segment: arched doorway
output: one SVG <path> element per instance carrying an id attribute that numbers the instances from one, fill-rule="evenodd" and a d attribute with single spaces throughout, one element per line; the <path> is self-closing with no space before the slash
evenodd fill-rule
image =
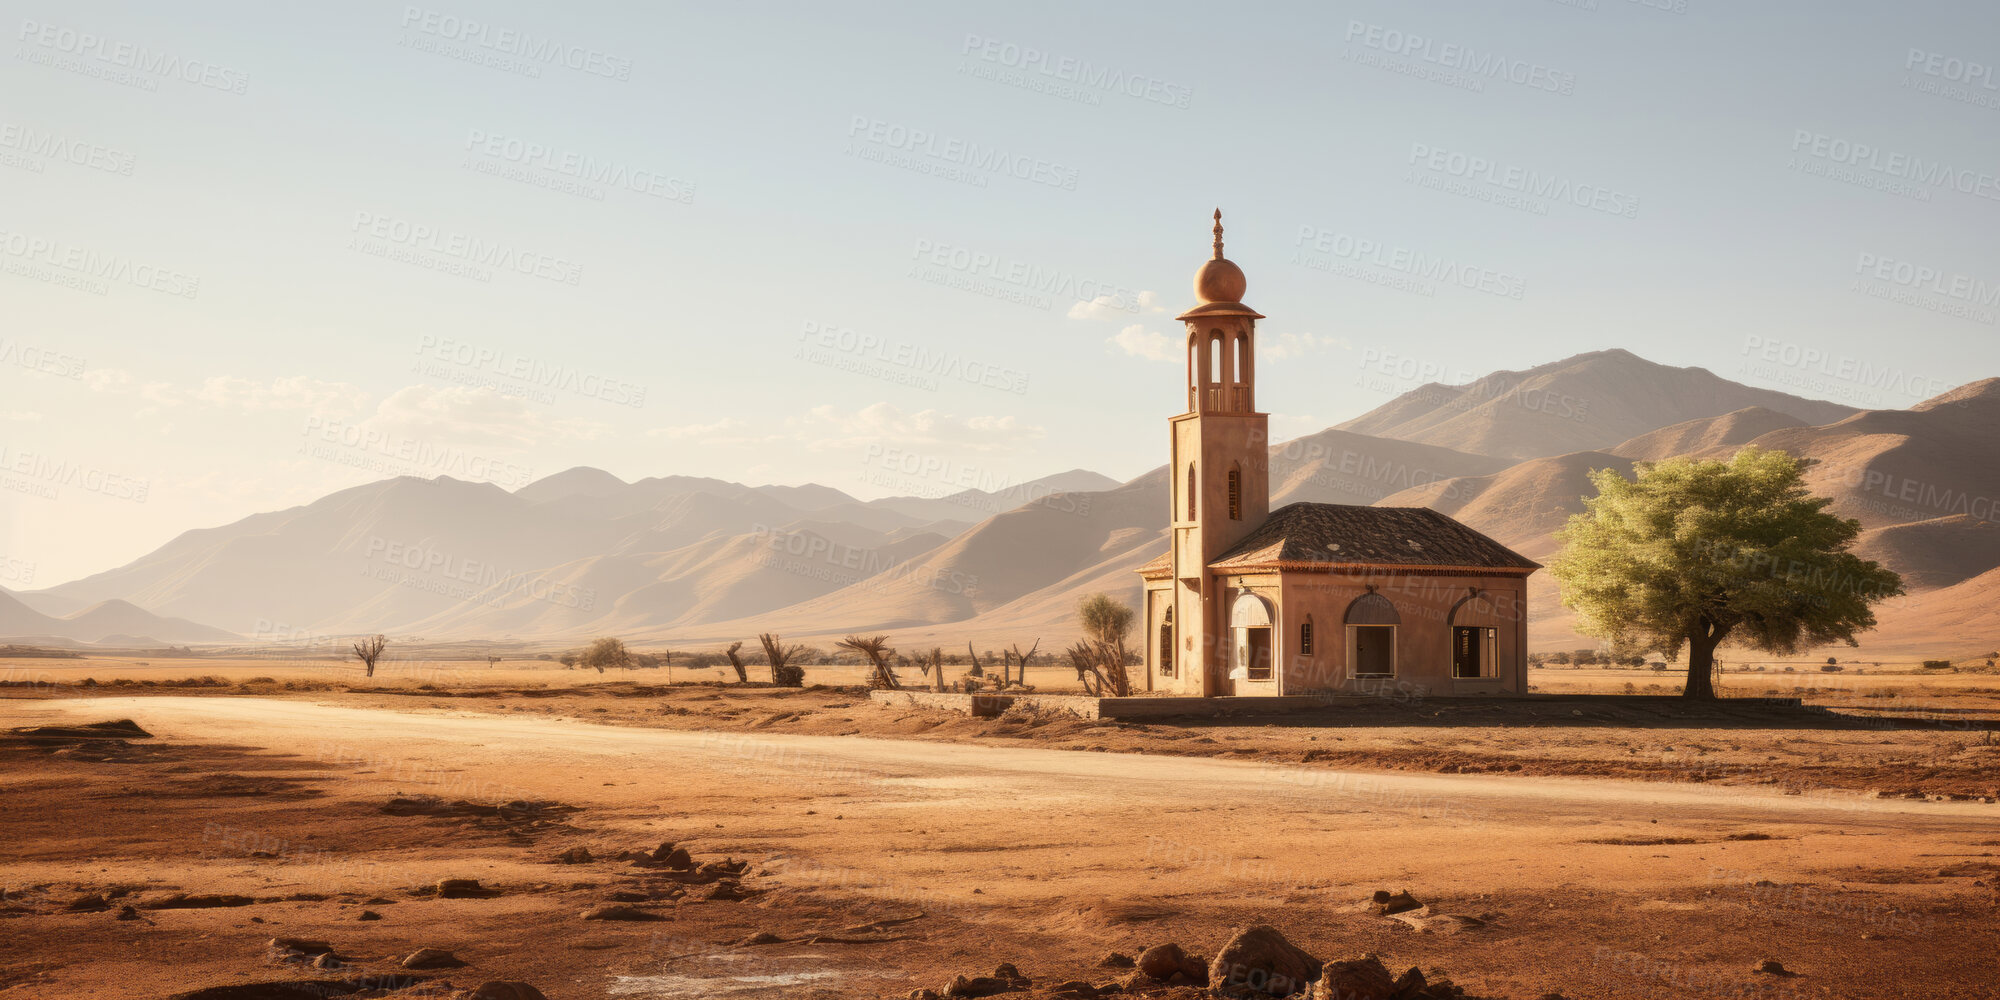
<path id="1" fill-rule="evenodd" d="M 1349 605 L 1345 617 L 1348 645 L 1349 676 L 1356 678 L 1387 678 L 1396 676 L 1397 632 L 1400 625 L 1400 615 L 1388 598 L 1372 592 L 1358 598 Z"/>
<path id="2" fill-rule="evenodd" d="M 1279 685 L 1274 667 L 1272 646 L 1273 616 L 1269 602 L 1254 593 L 1245 592 L 1239 595 L 1231 605 L 1230 619 L 1231 651 L 1228 675 L 1230 694 L 1239 695 L 1277 695 Z"/>

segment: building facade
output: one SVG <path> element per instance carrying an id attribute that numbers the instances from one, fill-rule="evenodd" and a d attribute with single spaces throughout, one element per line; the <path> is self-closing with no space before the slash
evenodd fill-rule
<path id="1" fill-rule="evenodd" d="M 1351 694 L 1416 697 L 1428 695 L 1526 693 L 1526 581 L 1540 566 L 1436 510 L 1296 502 L 1271 511 L 1268 417 L 1256 407 L 1256 321 L 1265 318 L 1242 302 L 1248 283 L 1240 268 L 1224 257 L 1220 210 L 1215 215 L 1213 255 L 1194 276 L 1198 304 L 1178 317 L 1187 329 L 1187 410 L 1170 418 L 1170 548 L 1143 568 L 1146 676 L 1138 691 L 1204 696 Z"/>

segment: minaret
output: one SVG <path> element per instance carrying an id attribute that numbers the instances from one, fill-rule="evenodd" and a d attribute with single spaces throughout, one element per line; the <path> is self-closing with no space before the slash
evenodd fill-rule
<path id="1" fill-rule="evenodd" d="M 1269 510 L 1268 419 L 1255 408 L 1255 321 L 1264 317 L 1241 302 L 1247 283 L 1242 270 L 1224 257 L 1220 209 L 1215 210 L 1213 256 L 1198 269 L 1193 284 L 1199 304 L 1177 317 L 1187 328 L 1187 411 L 1170 418 L 1172 563 L 1177 631 L 1174 687 L 1189 694 L 1217 694 L 1226 658 L 1226 614 L 1220 584 L 1209 577 L 1208 565 L 1264 522 Z"/>

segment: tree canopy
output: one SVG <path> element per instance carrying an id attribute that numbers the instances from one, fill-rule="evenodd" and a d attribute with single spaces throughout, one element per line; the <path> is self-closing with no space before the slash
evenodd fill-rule
<path id="1" fill-rule="evenodd" d="M 1781 452 L 1745 447 L 1727 462 L 1681 459 L 1638 464 L 1634 480 L 1608 468 L 1591 474 L 1598 492 L 1557 536 L 1566 545 L 1551 567 L 1566 605 L 1579 613 L 1579 631 L 1609 639 L 1620 654 L 1655 651 L 1670 657 L 1689 648 L 1688 697 L 1713 697 L 1712 669 L 1714 649 L 1725 641 L 1781 655 L 1835 642 L 1855 645 L 1855 635 L 1875 626 L 1872 604 L 1905 593 L 1900 575 L 1847 551 L 1861 530 L 1858 522 L 1828 513 L 1832 499 L 1811 495 L 1801 474 L 1810 463 Z"/>

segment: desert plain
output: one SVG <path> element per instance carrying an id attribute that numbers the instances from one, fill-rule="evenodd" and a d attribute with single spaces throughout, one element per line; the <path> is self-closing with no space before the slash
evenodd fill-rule
<path id="1" fill-rule="evenodd" d="M 9 854 L 0 917 L 0 997 L 198 998 L 466 996 L 486 982 L 528 982 L 549 998 L 904 997 L 959 987 L 1026 998 L 1207 995 L 1184 978 L 1162 983 L 1128 962 L 1163 942 L 1209 957 L 1239 928 L 1266 923 L 1319 959 L 1378 958 L 1482 998 L 1993 996 L 2000 950 L 2000 677 L 1885 664 L 1858 676 L 1773 665 L 1723 677 L 1728 693 L 1802 698 L 1802 708 L 1744 702 L 1697 708 L 1645 689 L 1664 680 L 1654 671 L 1538 668 L 1539 703 L 1403 698 L 1289 714 L 1131 723 L 1022 711 L 986 718 L 872 702 L 852 668 L 810 667 L 803 690 L 737 683 L 715 670 L 579 672 L 531 662 L 390 661 L 371 679 L 350 662 L 243 658 L 9 660 L 0 707 L 1 836 Z M 1421 908 L 1384 916 L 1375 892 L 1408 893 Z M 1029 682 L 1060 691 L 1070 671 L 1037 667 Z"/>

